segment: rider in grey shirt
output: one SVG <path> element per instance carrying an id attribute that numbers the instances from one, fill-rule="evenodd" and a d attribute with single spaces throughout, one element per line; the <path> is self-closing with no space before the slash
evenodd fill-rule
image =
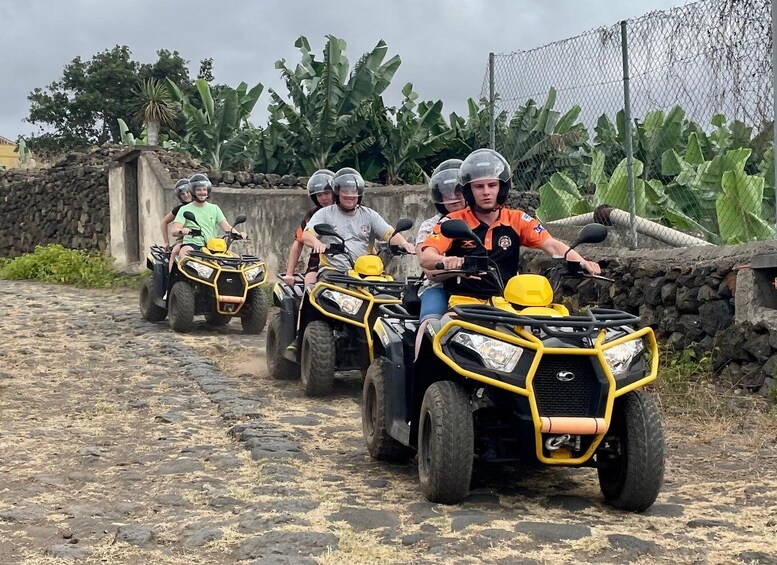
<path id="1" fill-rule="evenodd" d="M 401 234 L 393 234 L 393 229 L 377 212 L 361 205 L 364 189 L 364 180 L 355 169 L 345 168 L 336 173 L 333 183 L 335 204 L 318 210 L 311 218 L 303 235 L 303 243 L 312 248 L 312 252 L 321 254 L 320 269 L 332 269 L 344 272 L 352 267 L 348 259 L 341 255 L 324 255 L 328 243 L 338 241 L 333 238 L 323 237 L 323 241 L 319 240 L 314 230 L 317 224 L 329 223 L 344 240 L 346 249 L 352 261 L 369 253 L 370 246 L 376 239 L 391 240 L 392 244 L 400 245 L 410 253 L 415 253 L 415 246 L 405 240 Z"/>

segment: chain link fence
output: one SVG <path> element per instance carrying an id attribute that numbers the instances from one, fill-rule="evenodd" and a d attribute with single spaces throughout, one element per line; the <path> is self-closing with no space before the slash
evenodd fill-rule
<path id="1" fill-rule="evenodd" d="M 593 220 L 613 225 L 613 240 L 630 248 L 738 243 L 775 237 L 771 0 L 706 0 L 663 12 L 656 12 L 528 51 L 491 55 L 480 97 L 493 108 L 490 133 L 493 145 L 513 165 L 515 189 L 539 192 L 541 202 L 536 215 L 550 226 L 581 225 Z"/>

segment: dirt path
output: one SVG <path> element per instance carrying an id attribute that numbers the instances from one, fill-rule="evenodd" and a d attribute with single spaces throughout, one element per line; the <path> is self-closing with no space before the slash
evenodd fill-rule
<path id="1" fill-rule="evenodd" d="M 296 382 L 272 382 L 266 374 L 263 337 L 243 336 L 237 323 L 216 331 L 202 327 L 187 337 L 174 334 L 165 323 L 151 324 L 139 320 L 135 295 L 0 280 L 3 340 L 0 344 L 0 563 L 54 563 L 66 559 L 89 563 L 349 563 L 655 563 L 777 563 L 777 431 L 755 434 L 744 423 L 740 432 L 720 422 L 693 425 L 667 418 L 668 459 L 666 485 L 654 507 L 642 515 L 625 514 L 603 505 L 593 470 L 477 468 L 471 496 L 462 504 L 449 507 L 427 503 L 418 492 L 415 465 L 388 465 L 370 460 L 360 435 L 359 378 L 339 380 L 334 395 L 324 400 L 306 400 Z"/>

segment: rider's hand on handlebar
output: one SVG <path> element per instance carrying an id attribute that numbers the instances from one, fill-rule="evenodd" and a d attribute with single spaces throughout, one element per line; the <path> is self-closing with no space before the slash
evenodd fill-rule
<path id="1" fill-rule="evenodd" d="M 406 243 L 401 244 L 401 246 L 408 254 L 412 254 L 415 255 L 416 253 L 416 248 L 415 244 L 408 242 L 404 242 Z"/>
<path id="2" fill-rule="evenodd" d="M 320 241 L 316 241 L 312 247 L 312 253 L 325 253 L 327 249 L 327 245 L 324 243 Z"/>
<path id="3" fill-rule="evenodd" d="M 294 274 L 290 274 L 286 273 L 283 277 L 284 282 L 289 286 L 294 286 L 295 282 L 295 278 Z"/>
<path id="4" fill-rule="evenodd" d="M 594 275 L 601 275 L 601 268 L 597 262 L 584 260 L 580 264 L 589 274 Z"/>
<path id="5" fill-rule="evenodd" d="M 440 268 L 440 270 L 454 270 L 461 269 L 464 263 L 464 257 L 448 256 L 444 256 L 439 260 L 435 266 L 436 267 Z"/>

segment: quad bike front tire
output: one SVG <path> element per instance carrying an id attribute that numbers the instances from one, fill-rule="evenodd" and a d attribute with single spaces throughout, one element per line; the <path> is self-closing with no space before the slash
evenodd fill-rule
<path id="1" fill-rule="evenodd" d="M 335 340 L 332 328 L 325 320 L 313 320 L 306 326 L 302 340 L 300 356 L 300 376 L 304 394 L 311 397 L 322 396 L 331 392 L 334 379 L 335 367 Z"/>
<path id="2" fill-rule="evenodd" d="M 366 445 L 371 456 L 376 459 L 389 462 L 402 462 L 407 460 L 411 453 L 410 448 L 404 445 L 388 434 L 387 429 L 386 391 L 387 371 L 390 363 L 388 359 L 381 357 L 376 357 L 367 370 L 363 386 L 362 403 L 362 429 Z"/>
<path id="3" fill-rule="evenodd" d="M 177 281 L 173 286 L 170 292 L 168 306 L 169 304 L 169 313 L 170 324 L 173 330 L 180 333 L 189 333 L 194 327 L 195 303 L 195 290 L 190 284 L 184 281 Z"/>
<path id="4" fill-rule="evenodd" d="M 242 308 L 241 323 L 244 333 L 255 335 L 259 334 L 265 327 L 267 319 L 268 309 L 267 297 L 262 288 L 258 287 L 250 291 Z"/>
<path id="5" fill-rule="evenodd" d="M 167 310 L 156 305 L 153 299 L 155 290 L 153 276 L 148 276 L 141 287 L 139 295 L 139 302 L 140 312 L 143 319 L 150 322 L 158 322 L 164 320 L 167 316 Z"/>
<path id="6" fill-rule="evenodd" d="M 455 504 L 467 495 L 472 475 L 474 446 L 474 428 L 472 412 L 468 395 L 462 386 L 452 381 L 438 381 L 429 386 L 424 395 L 420 412 L 418 435 L 418 467 L 421 490 L 428 501 L 446 504 Z"/>
<path id="7" fill-rule="evenodd" d="M 615 401 L 611 426 L 604 440 L 616 446 L 616 454 L 610 458 L 599 461 L 598 475 L 600 487 L 607 503 L 619 509 L 635 512 L 642 512 L 654 503 L 662 486 L 665 466 L 663 426 L 659 412 L 652 398 L 642 389 L 627 394 Z"/>
<path id="8" fill-rule="evenodd" d="M 299 378 L 300 372 L 299 365 L 288 360 L 283 357 L 284 352 L 280 342 L 280 336 L 281 314 L 276 314 L 270 321 L 267 327 L 266 338 L 266 361 L 269 374 L 271 378 L 279 380 L 285 380 Z"/>
<path id="9" fill-rule="evenodd" d="M 210 326 L 217 327 L 225 326 L 229 324 L 233 316 L 223 315 L 216 312 L 210 312 L 205 314 L 205 318 L 207 322 Z"/>

